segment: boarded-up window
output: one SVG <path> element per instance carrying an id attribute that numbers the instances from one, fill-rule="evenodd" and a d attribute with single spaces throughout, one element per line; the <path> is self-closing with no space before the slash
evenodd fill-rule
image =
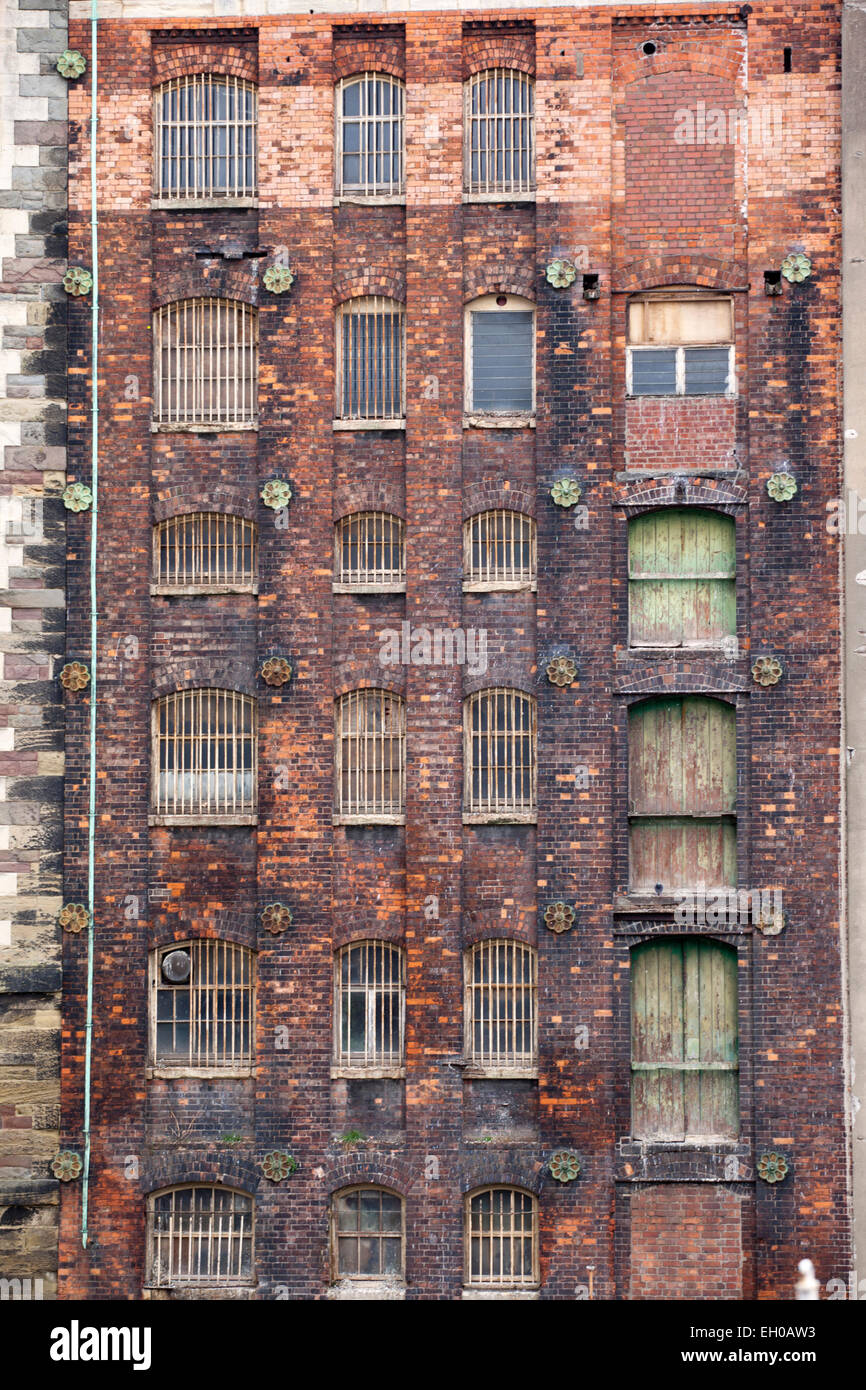
<path id="1" fill-rule="evenodd" d="M 633 949 L 631 970 L 632 1056 L 632 1133 L 635 1138 L 682 1140 L 689 1138 L 735 1138 L 738 1133 L 738 1076 L 737 957 L 734 949 L 711 940 L 673 940 L 650 941 Z"/>
<path id="2" fill-rule="evenodd" d="M 630 892 L 638 894 L 668 894 L 686 888 L 736 885 L 736 733 L 734 708 L 713 698 L 693 696 L 652 700 L 633 707 L 629 713 Z"/>
<path id="3" fill-rule="evenodd" d="M 732 301 L 726 297 L 677 295 L 665 297 L 648 296 L 631 301 L 628 310 L 628 390 L 631 395 L 681 395 L 724 394 L 734 391 L 734 366 Z"/>
<path id="4" fill-rule="evenodd" d="M 736 632 L 735 567 L 735 531 L 732 517 L 697 509 L 672 509 L 638 515 L 629 523 L 629 621 L 631 646 L 670 647 L 717 645 Z"/>
<path id="5" fill-rule="evenodd" d="M 497 305 L 497 297 L 487 296 L 473 302 L 468 311 L 469 353 L 470 373 L 467 388 L 467 409 L 470 413 L 506 415 L 531 412 L 534 408 L 534 358 L 535 314 L 530 302 L 515 296 L 498 296 L 506 302 Z"/>

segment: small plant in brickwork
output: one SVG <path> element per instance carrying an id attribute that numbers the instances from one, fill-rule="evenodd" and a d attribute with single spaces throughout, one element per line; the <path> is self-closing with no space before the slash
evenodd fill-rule
<path id="1" fill-rule="evenodd" d="M 266 1154 L 262 1159 L 261 1166 L 265 1176 L 270 1181 L 276 1183 L 284 1180 L 291 1176 L 299 1167 L 298 1161 L 288 1152 L 275 1150 Z"/>
<path id="2" fill-rule="evenodd" d="M 356 1129 L 352 1129 L 343 1134 L 338 1141 L 347 1152 L 354 1149 L 365 1140 L 365 1135 Z"/>
<path id="3" fill-rule="evenodd" d="M 236 1132 L 229 1132 L 220 1136 L 220 1142 L 230 1146 L 233 1146 L 243 1142 L 243 1135 Z"/>

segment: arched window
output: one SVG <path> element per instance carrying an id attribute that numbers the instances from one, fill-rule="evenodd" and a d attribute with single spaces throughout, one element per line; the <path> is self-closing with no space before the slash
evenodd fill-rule
<path id="1" fill-rule="evenodd" d="M 535 949 L 511 939 L 480 941 L 465 954 L 465 1024 L 468 1060 L 474 1069 L 489 1075 L 498 1071 L 533 1070 L 537 1067 L 537 1020 L 536 1016 L 537 958 Z"/>
<path id="2" fill-rule="evenodd" d="M 466 1206 L 466 1285 L 496 1289 L 535 1287 L 539 1282 L 537 1200 L 531 1193 L 510 1187 L 490 1187 L 469 1195 Z"/>
<path id="3" fill-rule="evenodd" d="M 338 699 L 336 709 L 336 813 L 338 818 L 368 822 L 382 821 L 391 822 L 404 816 L 405 778 L 405 708 L 401 697 L 382 689 L 363 689 L 349 692 Z"/>
<path id="4" fill-rule="evenodd" d="M 464 85 L 464 186 L 467 193 L 475 195 L 503 195 L 528 194 L 535 186 L 534 83 L 532 78 L 521 72 L 505 69 L 489 69 L 472 76 Z"/>
<path id="5" fill-rule="evenodd" d="M 632 1106 L 632 1133 L 635 1138 L 676 1140 L 738 1137 L 739 1128 L 738 1083 L 738 1003 L 736 950 L 710 939 L 659 939 L 634 947 L 631 960 Z"/>
<path id="6" fill-rule="evenodd" d="M 235 77 L 201 73 L 170 80 L 154 92 L 155 194 L 157 198 L 191 200 L 252 198 L 256 193 L 256 152 L 257 88 L 251 83 Z"/>
<path id="7" fill-rule="evenodd" d="M 336 319 L 336 423 L 375 423 L 376 427 L 405 427 L 404 372 L 405 350 L 405 319 L 403 306 L 395 300 L 382 297 L 357 297 L 338 307 Z"/>
<path id="8" fill-rule="evenodd" d="M 254 699 L 232 690 L 206 688 L 185 690 L 162 697 L 154 703 L 153 805 L 156 816 L 195 821 L 252 816 L 256 810 L 256 707 Z"/>
<path id="9" fill-rule="evenodd" d="M 254 1281 L 253 1221 L 254 1217 L 253 1198 L 244 1193 L 221 1187 L 199 1184 L 172 1188 L 149 1198 L 148 1282 L 153 1287 L 251 1285 Z"/>
<path id="10" fill-rule="evenodd" d="M 653 699 L 631 707 L 629 716 L 630 891 L 639 895 L 659 896 L 703 884 L 710 888 L 736 885 L 736 720 L 734 706 L 703 696 Z"/>
<path id="11" fill-rule="evenodd" d="M 394 1069 L 403 1065 L 403 1047 L 405 994 L 403 952 L 400 947 L 386 941 L 364 941 L 351 944 L 338 951 L 335 959 L 334 1060 L 336 1066 L 362 1069 L 379 1068 Z"/>
<path id="12" fill-rule="evenodd" d="M 679 290 L 667 288 L 635 296 L 628 304 L 627 391 L 629 395 L 692 395 L 731 394 L 735 393 L 733 303 L 730 297 L 690 288 Z"/>
<path id="13" fill-rule="evenodd" d="M 198 426 L 229 428 L 248 428 L 256 424 L 258 385 L 258 311 L 243 302 L 219 298 L 200 298 L 172 302 L 155 311 L 153 322 L 154 350 L 154 423 L 179 428 Z"/>
<path id="14" fill-rule="evenodd" d="M 345 516 L 338 521 L 335 528 L 335 588 L 352 590 L 367 588 L 379 591 L 405 589 L 405 527 L 401 518 L 384 512 L 362 512 Z"/>
<path id="15" fill-rule="evenodd" d="M 159 589 L 169 591 L 219 591 L 249 589 L 256 580 L 257 545 L 256 528 L 252 521 L 231 514 L 207 512 L 178 515 L 161 522 L 154 528 L 154 580 Z"/>
<path id="16" fill-rule="evenodd" d="M 338 83 L 336 93 L 337 129 L 337 195 L 367 197 L 400 195 L 404 187 L 404 83 L 399 79 L 379 72 L 366 72 L 344 79 Z"/>
<path id="17" fill-rule="evenodd" d="M 535 588 L 537 567 L 536 524 L 531 517 L 506 509 L 485 511 L 470 518 L 464 524 L 464 590 L 485 591 Z"/>
<path id="18" fill-rule="evenodd" d="M 405 1254 L 404 1201 L 399 1195 L 384 1188 L 370 1186 L 350 1189 L 334 1195 L 331 1208 L 332 1228 L 332 1254 L 334 1277 L 340 1279 L 402 1280 L 404 1276 Z"/>
<path id="19" fill-rule="evenodd" d="M 736 568 L 735 523 L 731 516 L 695 508 L 675 508 L 644 513 L 629 521 L 629 644 L 633 647 L 667 648 L 721 646 L 736 636 Z"/>
<path id="20" fill-rule="evenodd" d="M 204 1069 L 231 1069 L 250 1068 L 254 1058 L 255 958 L 249 949 L 224 940 L 197 939 L 162 947 L 152 958 L 153 1007 L 151 1013 L 152 1059 L 156 1066 Z"/>
<path id="21" fill-rule="evenodd" d="M 506 688 L 493 688 L 478 691 L 464 702 L 465 779 L 464 818 L 485 821 L 534 819 L 536 807 L 536 714 L 534 698 L 520 691 Z"/>
<path id="22" fill-rule="evenodd" d="M 517 417 L 517 423 L 525 423 L 535 410 L 535 307 L 532 302 L 518 296 L 501 294 L 483 296 L 467 304 L 465 314 L 466 354 L 465 412 L 471 417 L 489 417 L 489 423 L 506 427 Z"/>

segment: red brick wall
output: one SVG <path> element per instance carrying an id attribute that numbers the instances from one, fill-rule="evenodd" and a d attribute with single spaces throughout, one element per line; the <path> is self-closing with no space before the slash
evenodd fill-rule
<path id="1" fill-rule="evenodd" d="M 669 1184 L 637 1190 L 631 1197 L 631 1253 L 628 1297 L 633 1300 L 738 1300 L 743 1298 L 743 1197 L 721 1186 Z"/>

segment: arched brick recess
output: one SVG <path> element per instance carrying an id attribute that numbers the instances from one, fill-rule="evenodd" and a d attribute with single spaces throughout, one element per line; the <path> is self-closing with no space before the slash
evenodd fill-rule
<path id="1" fill-rule="evenodd" d="M 357 297 L 374 296 L 384 296 L 404 305 L 406 296 L 405 283 L 405 276 L 401 269 L 384 266 L 368 265 L 364 266 L 353 266 L 343 271 L 337 270 L 334 279 L 334 299 L 337 306 Z"/>
<path id="2" fill-rule="evenodd" d="M 172 79 L 199 73 L 217 73 L 255 82 L 258 77 L 257 31 L 233 31 L 228 29 L 221 33 L 183 30 L 155 32 L 152 39 L 152 81 L 155 86 Z"/>
<path id="3" fill-rule="evenodd" d="M 464 302 L 468 304 L 473 300 L 489 294 L 508 294 L 517 295 L 534 302 L 536 298 L 536 291 L 534 270 L 515 262 L 489 263 L 481 267 L 466 266 L 464 277 Z"/>
<path id="4" fill-rule="evenodd" d="M 514 511 L 534 518 L 536 511 L 536 495 L 523 485 L 510 482 L 507 478 L 490 476 L 465 488 L 463 498 L 463 517 L 464 521 L 480 513 L 491 510 L 502 509 Z"/>
<path id="5" fill-rule="evenodd" d="M 199 485 L 190 482 L 161 489 L 154 498 L 153 510 L 155 523 L 172 517 L 190 513 L 213 512 L 239 516 L 249 520 L 256 520 L 258 513 L 257 503 L 246 490 L 219 481 L 212 486 Z"/>
<path id="6" fill-rule="evenodd" d="M 176 691 L 200 688 L 208 688 L 232 690 L 255 697 L 260 692 L 257 680 L 248 663 L 225 653 L 218 644 L 220 639 L 217 633 L 212 639 L 214 646 L 212 652 L 180 658 L 169 658 L 154 666 L 152 689 L 154 699 Z"/>
<path id="7" fill-rule="evenodd" d="M 513 69 L 534 77 L 535 71 L 535 28 L 526 24 L 516 25 L 507 21 L 487 23 L 465 24 L 463 34 L 463 73 L 464 79 L 484 70 L 496 68 Z"/>

